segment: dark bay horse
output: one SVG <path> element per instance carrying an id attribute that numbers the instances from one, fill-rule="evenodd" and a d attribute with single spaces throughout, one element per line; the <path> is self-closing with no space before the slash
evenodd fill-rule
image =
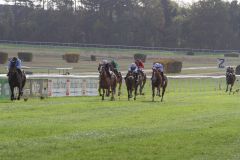
<path id="1" fill-rule="evenodd" d="M 139 91 L 140 95 L 144 95 L 143 90 L 144 87 L 146 82 L 147 77 L 145 73 L 141 72 L 143 73 L 139 73 L 139 78 L 138 76 L 139 80 L 138 82 L 139 84 Z"/>
<path id="2" fill-rule="evenodd" d="M 160 97 L 160 91 L 161 85 L 163 80 L 161 74 L 158 70 L 154 69 L 153 70 L 151 82 L 152 88 L 152 101 L 154 101 L 155 93 L 155 88 L 157 88 L 157 93 L 156 95 Z"/>
<path id="3" fill-rule="evenodd" d="M 228 67 L 226 73 L 226 83 L 227 87 L 226 88 L 226 92 L 228 92 L 228 88 L 230 84 L 230 90 L 229 95 L 232 91 L 232 88 L 235 82 L 236 78 L 235 74 L 234 73 L 234 69 L 232 67 Z"/>
<path id="4" fill-rule="evenodd" d="M 122 75 L 120 71 L 118 71 L 115 69 L 114 68 L 111 64 L 110 66 L 110 70 L 115 74 L 117 78 L 118 92 L 118 96 L 122 95 L 121 94 L 122 79 Z"/>
<path id="5" fill-rule="evenodd" d="M 115 74 L 111 74 L 110 76 L 108 75 L 105 67 L 103 66 L 102 65 L 99 69 L 100 76 L 99 77 L 99 87 L 98 92 L 99 90 L 99 95 L 103 96 L 102 97 L 102 100 L 104 100 L 105 92 L 105 90 L 107 94 L 110 94 L 111 92 L 111 100 L 115 100 L 115 97 L 114 96 L 116 91 L 117 79 Z M 104 92 L 102 93 L 101 94 L 101 89 Z"/>
<path id="6" fill-rule="evenodd" d="M 136 82 L 136 78 L 135 80 L 133 73 L 131 71 L 125 79 L 125 83 L 127 88 L 128 98 L 129 101 L 131 97 L 132 99 L 132 92 L 137 90 L 135 89 L 136 85 L 135 87 Z M 134 100 L 136 100 L 136 91 L 134 95 Z"/>
<path id="7" fill-rule="evenodd" d="M 162 103 L 163 99 L 167 85 L 168 85 L 168 80 L 166 76 L 162 74 L 161 73 L 161 72 L 155 69 L 153 69 L 152 77 L 151 81 L 152 87 L 152 101 L 154 101 L 155 93 L 155 88 L 157 88 L 157 93 L 156 95 L 160 97 L 161 97 L 161 101 Z M 160 88 L 162 88 L 162 94 L 161 96 Z"/>
<path id="8" fill-rule="evenodd" d="M 15 63 L 12 63 L 9 70 L 8 76 L 8 80 L 10 88 L 11 94 L 11 100 L 15 100 L 16 99 L 14 95 L 14 88 L 17 87 L 18 89 L 18 95 L 17 99 L 20 100 L 20 98 L 23 94 L 23 89 L 25 85 L 26 80 L 26 76 L 24 72 L 22 72 L 22 74 L 18 72 L 17 68 L 16 67 Z"/>
<path id="9" fill-rule="evenodd" d="M 142 90 L 146 82 L 146 80 L 144 80 L 144 76 L 143 78 L 142 74 L 130 72 L 127 75 L 126 79 L 125 77 L 125 82 L 127 87 L 128 95 L 128 99 L 129 101 L 131 97 L 132 99 L 132 93 L 134 90 L 134 100 L 136 100 L 136 97 L 138 93 L 137 94 L 138 88 L 139 86 L 140 88 L 140 94 L 143 95 L 142 92 Z"/>

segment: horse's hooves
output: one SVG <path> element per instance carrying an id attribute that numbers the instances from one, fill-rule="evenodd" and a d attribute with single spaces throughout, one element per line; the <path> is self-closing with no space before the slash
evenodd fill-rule
<path id="1" fill-rule="evenodd" d="M 136 100 L 136 98 L 133 99 Z"/>

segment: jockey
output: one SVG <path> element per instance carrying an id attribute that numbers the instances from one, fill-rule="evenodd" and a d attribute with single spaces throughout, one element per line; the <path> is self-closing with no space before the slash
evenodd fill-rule
<path id="1" fill-rule="evenodd" d="M 162 78 L 164 78 L 164 73 L 163 72 L 164 68 L 162 64 L 158 63 L 154 63 L 152 68 L 154 71 L 154 69 L 159 71 L 161 74 Z M 152 76 L 153 78 L 153 75 Z"/>
<path id="2" fill-rule="evenodd" d="M 10 66 L 11 67 L 13 63 L 15 63 L 15 67 L 16 67 L 19 74 L 22 75 L 21 67 L 22 67 L 21 63 L 22 63 L 20 59 L 16 57 L 13 57 L 13 58 L 9 60 L 8 65 L 8 70 L 10 70 Z"/>
<path id="3" fill-rule="evenodd" d="M 136 64 L 134 63 L 133 63 L 129 66 L 127 75 L 126 75 L 125 79 L 128 77 L 129 73 L 134 73 L 135 76 L 139 75 L 138 74 L 138 68 Z"/>
<path id="4" fill-rule="evenodd" d="M 163 72 L 163 65 L 159 63 L 154 63 L 152 69 L 154 70 L 155 69 L 159 71 L 160 71 L 161 75 Z"/>
<path id="5" fill-rule="evenodd" d="M 119 71 L 119 67 L 118 63 L 114 60 L 113 60 L 110 62 L 114 73 L 118 76 Z"/>
<path id="6" fill-rule="evenodd" d="M 137 64 L 138 70 L 142 75 L 144 75 L 143 68 L 144 70 L 144 64 L 143 63 L 140 59 L 136 59 L 135 62 L 136 66 Z"/>

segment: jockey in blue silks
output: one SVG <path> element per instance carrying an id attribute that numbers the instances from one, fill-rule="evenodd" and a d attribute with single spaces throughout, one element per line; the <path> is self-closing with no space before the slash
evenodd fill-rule
<path id="1" fill-rule="evenodd" d="M 154 71 L 154 69 L 159 71 L 161 74 L 162 78 L 164 78 L 164 77 L 163 73 L 164 69 L 163 65 L 159 63 L 154 63 L 152 68 Z"/>
<path id="2" fill-rule="evenodd" d="M 136 78 L 136 77 L 138 74 L 138 70 L 139 70 L 136 64 L 134 63 L 133 63 L 129 66 L 128 71 L 128 72 L 125 78 L 126 79 L 129 75 L 129 73 L 133 73 L 135 78 Z"/>
<path id="3" fill-rule="evenodd" d="M 22 63 L 20 59 L 16 57 L 13 57 L 13 58 L 9 60 L 8 65 L 8 70 L 9 70 L 11 66 L 15 63 L 15 67 L 17 68 L 18 73 L 22 75 L 22 70 L 21 72 L 22 64 Z"/>

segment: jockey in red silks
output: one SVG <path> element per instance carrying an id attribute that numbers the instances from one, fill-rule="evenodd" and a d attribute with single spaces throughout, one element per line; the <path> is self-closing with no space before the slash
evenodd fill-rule
<path id="1" fill-rule="evenodd" d="M 139 59 L 136 59 L 135 62 L 136 66 L 137 64 L 138 70 L 142 75 L 143 76 L 144 76 L 144 72 L 143 71 L 144 67 L 144 63 Z"/>

